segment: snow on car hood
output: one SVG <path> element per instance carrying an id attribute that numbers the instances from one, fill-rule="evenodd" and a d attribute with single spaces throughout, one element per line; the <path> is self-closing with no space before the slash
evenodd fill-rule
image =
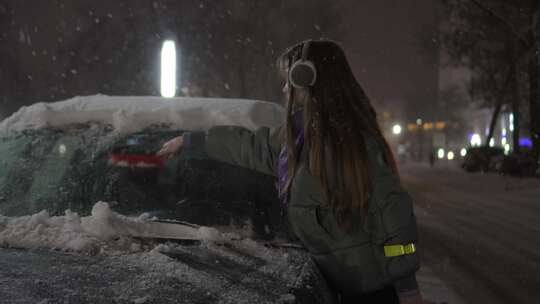
<path id="1" fill-rule="evenodd" d="M 276 127 L 282 123 L 284 112 L 283 107 L 275 103 L 243 99 L 199 98 L 124 97 L 101 95 L 75 97 L 64 101 L 49 103 L 42 102 L 20 108 L 17 112 L 0 122 L 0 135 L 9 135 L 28 129 L 40 129 L 50 127 L 60 128 L 75 124 L 92 123 L 111 125 L 116 135 L 140 131 L 151 126 L 159 126 L 183 130 L 205 130 L 215 125 L 233 125 L 245 127 L 253 130 L 261 126 Z"/>
<path id="2" fill-rule="evenodd" d="M 111 210 L 109 204 L 105 202 L 98 202 L 93 206 L 91 216 L 81 217 L 76 213 L 66 210 L 64 216 L 50 216 L 46 210 L 29 216 L 13 217 L 0 216 L 0 245 L 5 247 L 26 248 L 32 249 L 41 248 L 55 249 L 65 251 L 75 251 L 93 254 L 97 253 L 136 252 L 141 250 L 139 242 L 132 237 L 167 233 L 171 234 L 171 231 L 156 231 L 155 223 L 145 213 L 138 217 L 130 217 L 119 214 Z M 216 228 L 200 226 L 189 230 L 189 237 L 206 241 L 223 241 L 237 237 L 231 233 L 220 233 Z M 178 229 L 172 233 L 186 234 L 185 230 Z"/>
<path id="3" fill-rule="evenodd" d="M 176 299 L 182 303 L 293 303 L 296 299 L 290 290 L 307 288 L 316 298 L 328 294 L 319 276 L 310 277 L 315 274 L 305 251 L 267 247 L 261 242 L 248 238 L 238 239 L 236 232 L 222 232 L 212 227 L 201 226 L 197 230 L 198 238 L 205 241 L 195 246 L 186 246 L 170 242 L 158 243 L 135 239 L 128 236 L 135 231 L 144 231 L 151 220 L 147 214 L 132 218 L 111 211 L 108 203 L 99 202 L 94 205 L 91 216 L 81 217 L 68 210 L 64 216 L 51 216 L 45 211 L 29 216 L 13 217 L 0 216 L 0 265 L 3 270 L 9 265 L 9 271 L 0 271 L 1 292 L 8 301 L 15 299 L 21 303 L 43 303 L 60 299 L 70 303 L 90 302 L 95 303 L 110 303 L 110 296 L 120 303 L 140 303 L 172 303 Z M 52 291 L 46 293 L 47 298 L 36 292 L 28 292 L 28 285 L 35 290 L 42 288 Z M 15 251 L 9 247 L 35 249 L 31 250 Z M 314 303 L 310 300 L 299 303 Z M 87 301 L 76 300 L 89 298 Z"/>

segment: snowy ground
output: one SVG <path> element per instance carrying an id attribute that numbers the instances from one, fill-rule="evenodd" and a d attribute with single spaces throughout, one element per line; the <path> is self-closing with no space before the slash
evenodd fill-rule
<path id="1" fill-rule="evenodd" d="M 420 237 L 419 247 L 423 263 L 444 283 L 449 291 L 454 292 L 466 303 L 540 303 L 540 275 L 540 242 L 538 242 L 540 230 L 540 179 L 535 178 L 523 179 L 480 173 L 472 174 L 464 172 L 457 167 L 457 163 L 447 164 L 439 163 L 433 170 L 426 165 L 405 164 L 401 166 L 401 173 L 406 187 L 414 198 L 419 227 Z"/>

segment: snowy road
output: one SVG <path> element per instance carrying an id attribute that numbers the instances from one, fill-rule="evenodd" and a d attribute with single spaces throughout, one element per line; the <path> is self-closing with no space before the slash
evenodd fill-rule
<path id="1" fill-rule="evenodd" d="M 540 303 L 540 179 L 520 179 L 489 174 L 467 174 L 456 168 L 450 166 L 431 169 L 425 165 L 402 165 L 401 172 L 405 185 L 415 200 L 415 210 L 418 220 L 423 263 L 455 291 L 468 303 Z"/>

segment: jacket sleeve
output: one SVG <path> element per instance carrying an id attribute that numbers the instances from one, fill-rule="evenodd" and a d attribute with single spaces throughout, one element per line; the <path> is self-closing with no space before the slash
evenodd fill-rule
<path id="1" fill-rule="evenodd" d="M 417 252 L 418 248 L 418 240 L 416 218 L 414 214 L 412 199 L 406 190 L 400 185 L 395 185 L 386 197 L 382 211 L 382 220 L 383 228 L 386 233 L 386 239 L 383 246 L 393 246 L 397 245 L 406 246 L 413 246 L 414 251 L 396 256 L 385 256 L 387 268 L 390 276 L 396 278 L 402 278 L 414 274 L 420 267 L 419 257 Z"/>
<path id="2" fill-rule="evenodd" d="M 183 134 L 184 142 L 182 154 L 187 158 L 202 159 L 207 158 L 243 167 L 261 172 L 266 174 L 275 176 L 277 163 L 280 147 L 280 134 L 282 126 L 272 129 L 268 127 L 261 127 L 254 131 L 238 126 L 214 126 L 207 131 L 191 132 L 187 132 Z"/>
<path id="3" fill-rule="evenodd" d="M 375 204 L 369 208 L 375 210 L 370 229 L 378 246 L 377 251 L 377 256 L 389 281 L 397 283 L 399 289 L 414 289 L 414 283 L 413 276 L 420 266 L 418 254 L 418 240 L 416 219 L 414 214 L 412 198 L 402 186 L 398 178 L 394 175 L 384 159 L 380 145 L 372 140 L 367 145 L 370 159 L 374 189 L 373 195 L 375 199 L 369 203 Z"/>

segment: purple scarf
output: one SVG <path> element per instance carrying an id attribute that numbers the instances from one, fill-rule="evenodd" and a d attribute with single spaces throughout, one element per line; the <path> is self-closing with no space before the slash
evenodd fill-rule
<path id="1" fill-rule="evenodd" d="M 280 152 L 278 162 L 278 181 L 277 185 L 278 189 L 278 196 L 282 203 L 283 207 L 286 207 L 288 203 L 288 191 L 284 193 L 284 192 L 288 177 L 288 165 L 287 146 L 288 145 L 284 144 Z M 293 132 L 296 137 L 295 145 L 299 148 L 300 154 L 304 143 L 303 116 L 303 111 L 299 110 L 293 114 Z"/>

